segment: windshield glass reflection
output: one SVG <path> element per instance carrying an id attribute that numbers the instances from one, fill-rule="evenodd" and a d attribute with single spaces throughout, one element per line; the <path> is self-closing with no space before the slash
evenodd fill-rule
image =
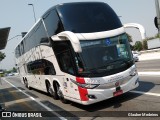
<path id="1" fill-rule="evenodd" d="M 109 38 L 107 38 L 96 40 L 91 40 L 85 41 L 87 40 L 82 41 L 82 40 L 80 41 L 82 49 L 82 53 L 78 53 L 75 59 L 77 67 L 78 73 L 81 74 L 92 74 L 92 76 L 107 75 L 114 74 L 121 71 L 125 70 L 133 65 L 133 59 L 130 48 L 127 36 L 126 34 L 123 34 L 121 35 Z"/>

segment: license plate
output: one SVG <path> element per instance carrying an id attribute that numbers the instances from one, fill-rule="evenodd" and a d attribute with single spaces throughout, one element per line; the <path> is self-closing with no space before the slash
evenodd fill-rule
<path id="1" fill-rule="evenodd" d="M 117 96 L 121 95 L 122 93 L 123 95 L 123 90 L 119 90 L 113 93 L 114 97 Z"/>

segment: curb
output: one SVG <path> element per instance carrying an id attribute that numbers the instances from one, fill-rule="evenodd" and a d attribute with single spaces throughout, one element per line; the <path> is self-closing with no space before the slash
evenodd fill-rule
<path id="1" fill-rule="evenodd" d="M 160 52 L 160 48 L 156 48 L 158 49 L 145 50 L 146 51 L 140 51 L 141 54 L 149 53 L 156 52 Z"/>

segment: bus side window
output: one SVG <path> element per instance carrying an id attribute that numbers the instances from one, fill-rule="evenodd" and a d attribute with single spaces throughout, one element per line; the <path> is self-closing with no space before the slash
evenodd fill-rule
<path id="1" fill-rule="evenodd" d="M 56 74 L 55 69 L 53 65 L 50 61 L 43 59 L 39 60 L 38 60 L 28 63 L 27 66 L 28 73 L 31 73 L 37 75 L 55 75 Z"/>
<path id="2" fill-rule="evenodd" d="M 56 73 L 55 69 L 53 65 L 50 61 L 44 60 L 43 60 L 45 65 L 44 74 L 47 75 L 56 75 Z"/>
<path id="3" fill-rule="evenodd" d="M 62 70 L 62 71 L 72 74 L 74 74 L 74 71 L 72 62 L 69 51 L 65 52 L 64 52 L 60 54 L 59 53 L 59 58 L 60 66 Z"/>

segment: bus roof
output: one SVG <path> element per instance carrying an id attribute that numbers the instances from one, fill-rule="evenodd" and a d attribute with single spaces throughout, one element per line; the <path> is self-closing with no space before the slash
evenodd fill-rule
<path id="1" fill-rule="evenodd" d="M 71 3 L 65 3 L 57 5 L 49 9 L 42 17 L 43 18 L 45 18 L 51 10 L 55 9 L 57 12 L 60 18 L 63 25 L 65 31 L 70 31 L 74 33 L 85 33 L 98 32 L 111 30 L 116 29 L 122 27 L 122 25 L 119 19 L 119 18 L 114 11 L 107 3 L 101 2 L 75 2 Z"/>

